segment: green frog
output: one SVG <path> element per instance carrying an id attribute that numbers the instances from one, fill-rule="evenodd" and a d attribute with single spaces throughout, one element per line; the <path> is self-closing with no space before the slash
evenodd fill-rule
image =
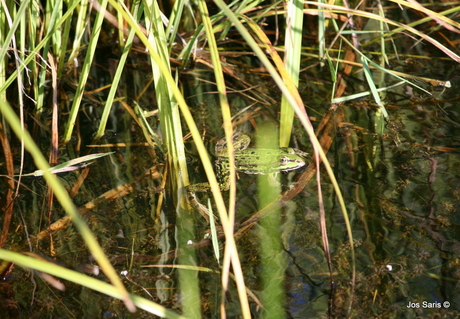
<path id="1" fill-rule="evenodd" d="M 305 165 L 305 158 L 308 154 L 297 149 L 291 148 L 266 149 L 258 148 L 248 148 L 251 141 L 250 137 L 244 134 L 237 133 L 233 138 L 235 165 L 236 171 L 248 174 L 275 174 L 281 171 L 289 171 L 297 169 Z M 217 159 L 215 163 L 220 189 L 224 191 L 228 191 L 230 187 L 229 181 L 230 173 L 229 161 L 227 147 L 225 137 L 216 143 L 215 150 Z M 196 192 L 205 192 L 210 191 L 209 183 L 199 183 L 187 186 L 188 199 L 194 208 L 208 221 L 209 210 L 196 199 Z"/>

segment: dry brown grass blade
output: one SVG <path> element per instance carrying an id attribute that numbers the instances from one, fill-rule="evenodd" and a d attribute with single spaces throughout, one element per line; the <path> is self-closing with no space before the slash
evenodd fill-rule
<path id="1" fill-rule="evenodd" d="M 58 125 L 58 112 L 57 93 L 58 95 L 57 86 L 57 73 L 56 66 L 53 55 L 48 51 L 48 60 L 50 67 L 51 71 L 52 93 L 52 111 L 51 134 L 51 147 L 49 159 L 49 162 L 52 166 L 57 165 L 58 161 L 59 134 Z M 54 194 L 51 188 L 48 188 L 48 196 L 47 200 L 48 214 L 48 224 L 51 224 L 53 207 L 54 198 Z M 50 241 L 50 255 L 55 257 L 56 255 L 54 248 L 54 242 L 51 236 Z"/>
<path id="2" fill-rule="evenodd" d="M 5 199 L 5 203 L 3 208 L 4 218 L 3 226 L 1 235 L 0 240 L 0 248 L 3 248 L 6 242 L 8 236 L 10 224 L 12 219 L 13 211 L 13 202 L 15 182 L 11 178 L 8 181 L 8 187 L 3 195 Z M 14 176 L 14 171 L 13 158 L 8 137 L 5 133 L 2 121 L 0 121 L 0 142 L 2 145 L 5 164 L 7 175 Z"/>

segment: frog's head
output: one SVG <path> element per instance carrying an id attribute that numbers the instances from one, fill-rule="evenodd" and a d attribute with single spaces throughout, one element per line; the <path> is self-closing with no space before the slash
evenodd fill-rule
<path id="1" fill-rule="evenodd" d="M 284 171 L 290 171 L 305 166 L 305 160 L 292 150 L 292 152 L 287 149 L 248 149 L 244 151 L 244 155 L 240 153 L 238 157 L 238 171 L 241 171 L 247 174 L 269 174 Z"/>
<path id="2" fill-rule="evenodd" d="M 301 167 L 305 166 L 305 161 L 300 156 L 293 154 L 288 154 L 290 155 L 282 156 L 279 161 L 279 166 L 276 170 L 285 171 L 289 171 L 297 169 Z"/>

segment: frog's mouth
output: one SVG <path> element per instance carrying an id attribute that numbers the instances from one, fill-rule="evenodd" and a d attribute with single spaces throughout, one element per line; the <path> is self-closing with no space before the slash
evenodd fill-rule
<path id="1" fill-rule="evenodd" d="M 282 171 L 289 171 L 298 169 L 306 165 L 305 161 L 298 159 L 290 159 L 287 157 L 283 158 L 282 160 L 286 161 L 283 163 L 286 165 L 281 165 L 280 167 Z M 288 164 L 292 164 L 292 163 L 296 164 L 292 166 L 288 166 Z"/>

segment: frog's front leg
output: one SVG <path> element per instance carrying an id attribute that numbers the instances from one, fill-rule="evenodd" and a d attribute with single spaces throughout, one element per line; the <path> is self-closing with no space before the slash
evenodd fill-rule
<path id="1" fill-rule="evenodd" d="M 199 184 L 195 184 L 186 186 L 187 196 L 187 198 L 192 207 L 201 214 L 208 224 L 209 224 L 209 215 L 210 213 L 207 207 L 199 202 L 196 196 L 197 191 L 198 192 L 206 192 L 210 191 L 210 187 L 208 183 L 197 183 Z"/>
<path id="2" fill-rule="evenodd" d="M 278 172 L 268 173 L 268 181 L 269 185 L 273 187 L 277 187 L 281 185 L 277 177 L 278 177 Z"/>

